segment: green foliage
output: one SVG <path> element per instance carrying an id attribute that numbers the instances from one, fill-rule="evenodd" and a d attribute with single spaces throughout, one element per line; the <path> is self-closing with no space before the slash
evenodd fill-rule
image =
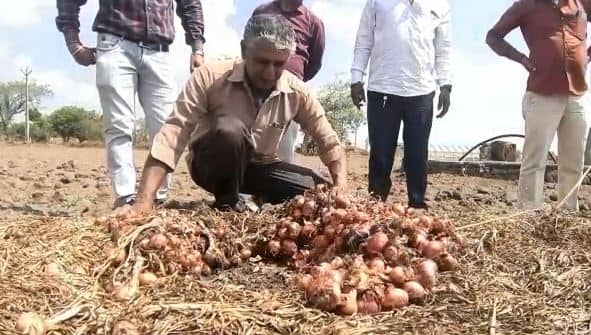
<path id="1" fill-rule="evenodd" d="M 48 142 L 53 135 L 53 131 L 49 123 L 46 118 L 42 117 L 34 121 L 29 122 L 29 133 L 31 141 L 36 142 Z M 7 131 L 7 134 L 9 138 L 25 141 L 25 122 L 21 122 L 19 123 L 14 123 L 10 125 Z"/>
<path id="2" fill-rule="evenodd" d="M 365 116 L 363 112 L 353 105 L 350 95 L 350 87 L 347 81 L 337 76 L 336 80 L 325 85 L 320 91 L 318 95 L 318 99 L 325 110 L 328 119 L 340 138 L 344 142 L 348 142 L 349 137 L 362 125 L 365 120 Z"/>
<path id="3" fill-rule="evenodd" d="M 13 81 L 9 82 L 0 83 L 0 126 L 4 132 L 7 132 L 9 126 L 15 116 L 25 112 L 26 89 L 25 88 L 25 81 Z M 49 86 L 36 83 L 33 79 L 29 83 L 29 106 L 30 110 L 36 110 L 40 105 L 42 99 L 53 95 L 53 93 L 49 87 Z"/>
<path id="4" fill-rule="evenodd" d="M 41 120 L 42 118 L 42 113 L 36 108 L 30 108 L 29 111 L 29 120 L 33 122 L 36 122 Z"/>
<path id="5" fill-rule="evenodd" d="M 57 110 L 49 116 L 49 122 L 52 128 L 65 142 L 69 142 L 71 138 L 75 138 L 82 142 L 89 140 L 100 140 L 103 138 L 102 133 L 102 126 L 100 117 L 95 111 L 89 111 L 79 107 L 73 106 L 66 106 Z"/>

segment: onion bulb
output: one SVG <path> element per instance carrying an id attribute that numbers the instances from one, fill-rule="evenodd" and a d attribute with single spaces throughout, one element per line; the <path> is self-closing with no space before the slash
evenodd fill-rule
<path id="1" fill-rule="evenodd" d="M 304 238 L 305 239 L 309 239 L 313 237 L 316 233 L 316 226 L 313 224 L 309 222 L 306 222 L 302 227 L 300 231 L 300 237 Z"/>
<path id="2" fill-rule="evenodd" d="M 330 244 L 330 240 L 324 235 L 318 235 L 313 239 L 312 244 L 312 245 L 314 248 L 323 249 L 327 248 Z"/>
<path id="3" fill-rule="evenodd" d="M 433 260 L 428 259 L 419 263 L 416 270 L 418 280 L 421 285 L 426 289 L 430 289 L 437 284 L 437 265 Z"/>
<path id="4" fill-rule="evenodd" d="M 409 279 L 407 275 L 407 272 L 405 268 L 401 266 L 394 266 L 396 267 L 392 268 L 389 274 L 389 278 L 392 283 L 397 286 L 401 286 Z"/>
<path id="5" fill-rule="evenodd" d="M 160 250 L 165 248 L 168 244 L 168 239 L 164 234 L 158 233 L 153 235 L 150 239 L 150 246 L 151 248 Z"/>
<path id="6" fill-rule="evenodd" d="M 306 200 L 304 196 L 302 195 L 297 195 L 294 197 L 293 204 L 295 208 L 302 208 Z"/>
<path id="7" fill-rule="evenodd" d="M 349 284 L 355 288 L 359 290 L 366 290 L 369 286 L 369 275 L 365 272 L 361 270 L 356 271 L 350 275 Z"/>
<path id="8" fill-rule="evenodd" d="M 395 214 L 401 217 L 405 215 L 406 214 L 405 207 L 401 204 L 396 204 L 393 206 L 393 210 Z"/>
<path id="9" fill-rule="evenodd" d="M 120 263 L 124 262 L 127 256 L 126 252 L 122 249 L 117 247 L 114 247 L 107 250 L 107 259 L 116 264 L 120 264 Z"/>
<path id="10" fill-rule="evenodd" d="M 120 321 L 114 326 L 113 331 L 113 335 L 140 335 L 140 334 L 136 326 L 132 323 L 128 321 Z"/>
<path id="11" fill-rule="evenodd" d="M 57 279 L 60 276 L 61 272 L 60 264 L 53 262 L 48 264 L 45 267 L 45 272 L 48 277 L 53 279 Z"/>
<path id="12" fill-rule="evenodd" d="M 115 288 L 114 292 L 113 293 L 116 299 L 123 301 L 128 301 L 134 298 L 138 293 L 138 288 L 134 285 L 132 285 L 128 283 L 128 284 L 123 285 Z"/>
<path id="13" fill-rule="evenodd" d="M 307 291 L 309 286 L 313 279 L 312 275 L 308 274 L 298 274 L 295 279 L 296 285 L 300 290 Z"/>
<path id="14" fill-rule="evenodd" d="M 314 200 L 309 200 L 305 202 L 302 208 L 302 213 L 304 217 L 308 218 L 312 218 L 314 215 L 317 208 L 316 203 Z"/>
<path id="15" fill-rule="evenodd" d="M 374 255 L 378 254 L 382 252 L 386 246 L 388 242 L 388 237 L 385 233 L 381 232 L 376 232 L 376 233 L 372 235 L 368 238 L 367 243 L 366 249 L 367 251 L 370 255 Z"/>
<path id="16" fill-rule="evenodd" d="M 205 277 L 212 275 L 212 271 L 211 267 L 207 264 L 203 263 L 202 270 L 201 272 L 203 276 L 207 276 Z"/>
<path id="17" fill-rule="evenodd" d="M 274 256 L 280 253 L 281 249 L 281 242 L 277 240 L 272 240 L 268 242 L 268 250 L 271 255 Z"/>
<path id="18" fill-rule="evenodd" d="M 337 223 L 341 223 L 345 218 L 347 216 L 347 212 L 346 210 L 342 208 L 339 208 L 335 210 L 333 214 L 334 219 Z"/>
<path id="19" fill-rule="evenodd" d="M 388 309 L 400 308 L 408 305 L 409 301 L 409 295 L 405 290 L 393 287 L 394 286 L 388 286 L 384 293 L 384 300 L 383 298 L 382 306 Z"/>
<path id="20" fill-rule="evenodd" d="M 334 200 L 335 200 L 335 207 L 337 208 L 341 208 L 345 209 L 350 206 L 350 201 L 346 198 L 343 196 L 336 196 Z"/>
<path id="21" fill-rule="evenodd" d="M 341 295 L 337 310 L 337 313 L 341 315 L 352 315 L 356 313 L 358 309 L 357 298 L 357 289 L 352 289 L 347 293 L 340 294 Z"/>
<path id="22" fill-rule="evenodd" d="M 434 258 L 440 255 L 441 253 L 445 251 L 445 249 L 444 245 L 441 241 L 436 240 L 425 243 L 422 248 L 421 251 L 424 256 L 428 258 Z"/>
<path id="23" fill-rule="evenodd" d="M 247 260 L 252 256 L 252 252 L 251 249 L 247 248 L 243 248 L 240 252 L 240 255 L 243 260 Z"/>
<path id="24" fill-rule="evenodd" d="M 380 305 L 376 298 L 374 294 L 369 294 L 369 291 L 367 291 L 357 300 L 358 308 L 358 313 L 363 314 L 372 314 L 379 313 L 380 311 Z"/>
<path id="25" fill-rule="evenodd" d="M 426 295 L 426 291 L 420 283 L 416 281 L 409 281 L 405 283 L 404 282 L 403 289 L 408 293 L 409 299 L 412 302 L 419 302 L 423 300 Z"/>
<path id="26" fill-rule="evenodd" d="M 457 260 L 452 256 L 448 253 L 442 253 L 439 258 L 438 261 L 439 268 L 443 271 L 453 271 L 457 268 L 459 264 Z"/>
<path id="27" fill-rule="evenodd" d="M 390 265 L 399 265 L 399 255 L 400 253 L 398 249 L 393 245 L 389 245 L 382 251 L 385 261 Z"/>
<path id="28" fill-rule="evenodd" d="M 383 260 L 377 257 L 372 259 L 368 262 L 368 267 L 369 271 L 375 274 L 384 273 L 385 269 L 385 264 Z"/>
<path id="29" fill-rule="evenodd" d="M 332 269 L 337 270 L 343 267 L 344 266 L 344 262 L 342 258 L 337 256 L 331 261 L 331 263 L 330 264 Z"/>
<path id="30" fill-rule="evenodd" d="M 21 334 L 32 335 L 44 335 L 50 328 L 45 319 L 36 313 L 31 313 L 29 312 L 21 314 L 16 323 L 15 327 L 17 332 Z"/>
<path id="31" fill-rule="evenodd" d="M 294 241 L 287 239 L 285 239 L 281 241 L 281 245 L 280 246 L 282 254 L 289 257 L 289 256 L 293 256 L 297 251 L 297 245 Z"/>
<path id="32" fill-rule="evenodd" d="M 355 213 L 355 221 L 358 223 L 364 223 L 368 221 L 369 221 L 369 216 L 366 212 L 360 211 L 359 211 Z"/>
<path id="33" fill-rule="evenodd" d="M 144 272 L 139 274 L 139 282 L 141 286 L 150 286 L 155 284 L 158 280 L 158 278 L 154 273 L 150 272 Z"/>
<path id="34" fill-rule="evenodd" d="M 300 208 L 295 208 L 292 212 L 291 217 L 296 220 L 297 220 L 301 219 L 303 214 L 302 213 L 302 209 Z"/>
<path id="35" fill-rule="evenodd" d="M 301 226 L 296 222 L 290 222 L 287 227 L 288 228 L 288 232 L 287 237 L 292 240 L 297 240 L 298 236 L 299 237 L 301 229 Z"/>

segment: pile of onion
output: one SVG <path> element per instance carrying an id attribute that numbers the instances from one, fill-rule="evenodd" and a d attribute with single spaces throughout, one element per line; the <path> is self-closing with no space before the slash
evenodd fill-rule
<path id="1" fill-rule="evenodd" d="M 430 217 L 398 204 L 390 205 L 365 199 L 347 199 L 340 197 L 333 197 L 321 187 L 294 198 L 288 205 L 286 215 L 263 232 L 266 239 L 265 254 L 275 260 L 281 259 L 300 272 L 295 278 L 295 284 L 303 293 L 310 306 L 326 311 L 346 315 L 358 313 L 367 314 L 402 308 L 411 303 L 421 303 L 439 283 L 440 272 L 456 270 L 458 262 L 451 254 L 459 241 L 449 220 Z"/>

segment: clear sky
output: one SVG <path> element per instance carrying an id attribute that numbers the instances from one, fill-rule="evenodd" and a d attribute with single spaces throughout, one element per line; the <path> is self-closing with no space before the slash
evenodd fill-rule
<path id="1" fill-rule="evenodd" d="M 521 101 L 525 85 L 526 73 L 520 66 L 497 56 L 487 47 L 484 41 L 486 32 L 513 0 L 450 0 L 452 10 L 454 49 L 454 85 L 451 111 L 445 118 L 434 122 L 431 143 L 443 145 L 471 145 L 487 137 L 505 133 L 523 133 L 523 121 L 521 115 Z M 44 101 L 43 109 L 49 111 L 63 105 L 74 104 L 89 108 L 100 109 L 94 79 L 94 67 L 79 67 L 68 54 L 62 36 L 55 27 L 55 0 L 31 0 L 9 1 L 5 0 L 0 2 L 0 81 L 22 78 L 20 68 L 25 65 L 31 65 L 35 80 L 51 85 L 55 93 L 54 97 Z M 339 73 L 344 73 L 348 79 L 355 34 L 364 0 L 309 0 L 303 2 L 324 20 L 327 34 L 327 48 L 321 73 L 309 84 L 316 88 L 335 77 Z M 208 58 L 223 55 L 237 55 L 242 28 L 253 9 L 264 1 L 244 0 L 204 0 L 206 51 Z M 180 20 L 176 17 L 177 37 L 171 52 L 175 68 L 175 74 L 180 89 L 188 77 L 189 48 L 185 45 Z M 91 0 L 81 9 L 81 39 L 90 46 L 95 44 L 96 35 L 90 30 L 96 12 L 98 0 Z M 521 33 L 515 30 L 509 38 L 517 47 L 526 52 Z M 361 129 L 361 142 L 366 129 Z"/>

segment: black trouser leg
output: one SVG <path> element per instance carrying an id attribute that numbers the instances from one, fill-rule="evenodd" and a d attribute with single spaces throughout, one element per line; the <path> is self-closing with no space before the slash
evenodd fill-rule
<path id="1" fill-rule="evenodd" d="M 391 172 L 393 165 L 402 115 L 402 105 L 399 97 L 368 91 L 367 119 L 368 125 L 368 134 L 370 146 L 369 165 L 369 192 L 379 196 L 384 202 L 387 198 L 392 184 L 391 179 Z"/>
<path id="2" fill-rule="evenodd" d="M 331 182 L 316 174 L 313 170 L 299 166 L 284 162 L 277 162 L 277 163 L 261 165 L 251 163 L 247 166 L 243 185 L 240 192 L 262 197 L 267 201 L 273 204 L 280 203 L 302 193 L 318 184 L 329 184 Z"/>
<path id="3" fill-rule="evenodd" d="M 226 204 L 232 206 L 239 200 L 239 190 L 243 180 L 251 148 L 246 127 L 241 121 L 235 118 L 220 118 L 215 127 L 192 147 L 193 157 L 191 164 L 191 176 L 195 183 L 214 195 L 218 204 Z"/>
<path id="4" fill-rule="evenodd" d="M 425 199 L 425 195 L 427 187 L 428 144 L 431 131 L 433 115 L 433 104 L 434 92 L 427 95 L 403 98 L 404 102 L 403 121 L 404 125 L 403 136 L 404 144 L 405 166 L 409 202 L 409 206 L 417 208 L 426 208 Z"/>

